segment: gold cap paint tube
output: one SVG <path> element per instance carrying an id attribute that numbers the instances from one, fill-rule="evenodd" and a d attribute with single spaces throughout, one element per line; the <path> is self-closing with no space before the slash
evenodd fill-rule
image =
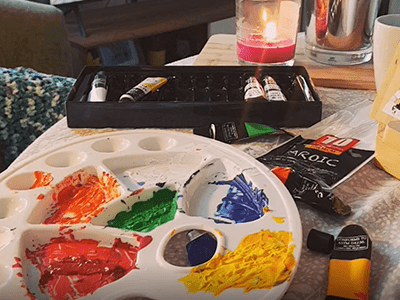
<path id="1" fill-rule="evenodd" d="M 102 71 L 99 71 L 95 76 L 92 82 L 92 86 L 87 99 L 88 102 L 104 102 L 106 99 L 108 87 L 107 86 L 107 78 L 106 74 Z"/>
<path id="2" fill-rule="evenodd" d="M 245 82 L 244 93 L 244 97 L 245 101 L 264 100 L 266 100 L 266 96 L 264 91 L 261 85 L 258 81 L 256 77 L 252 76 L 250 76 Z"/>
<path id="3" fill-rule="evenodd" d="M 266 99 L 269 101 L 287 101 L 286 97 L 284 95 L 281 90 L 281 89 L 274 79 L 270 76 L 268 75 L 264 77 L 263 81 L 265 94 L 266 94 Z"/>
<path id="4" fill-rule="evenodd" d="M 129 90 L 120 97 L 119 102 L 133 102 L 138 101 L 142 99 L 147 95 L 156 91 L 157 90 L 167 82 L 167 79 L 162 77 L 147 77 L 147 78 Z"/>
<path id="5" fill-rule="evenodd" d="M 329 272 L 327 294 L 326 300 L 347 299 L 368 299 L 369 289 L 369 282 L 371 262 L 371 253 L 372 243 L 366 231 L 361 226 L 353 224 L 344 227 L 337 237 L 334 243 L 334 247 L 331 253 L 329 268 Z"/>

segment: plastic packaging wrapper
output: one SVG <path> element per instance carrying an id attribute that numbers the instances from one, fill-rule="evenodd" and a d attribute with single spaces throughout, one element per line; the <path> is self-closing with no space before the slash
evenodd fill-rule
<path id="1" fill-rule="evenodd" d="M 340 111 L 307 129 L 297 136 L 257 159 L 271 169 L 285 185 L 295 200 L 304 202 L 319 210 L 329 213 L 335 213 L 341 215 L 349 215 L 352 209 L 332 193 L 332 189 L 345 180 L 365 164 L 373 158 L 375 146 L 375 136 L 377 128 L 377 123 L 368 117 L 372 104 L 366 106 L 364 102 Z"/>

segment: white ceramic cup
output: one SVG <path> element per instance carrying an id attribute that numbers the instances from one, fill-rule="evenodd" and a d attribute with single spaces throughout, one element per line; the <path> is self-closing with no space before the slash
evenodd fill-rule
<path id="1" fill-rule="evenodd" d="M 374 73 L 376 86 L 376 90 L 379 89 L 384 79 L 387 70 L 390 64 L 396 49 L 400 41 L 400 14 L 389 14 L 378 17 L 375 21 L 373 37 L 373 59 Z"/>

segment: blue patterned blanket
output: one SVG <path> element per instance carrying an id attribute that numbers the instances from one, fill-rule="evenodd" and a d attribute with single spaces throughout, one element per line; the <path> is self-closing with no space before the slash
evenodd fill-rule
<path id="1" fill-rule="evenodd" d="M 14 69 L 0 68 L 0 145 L 3 151 L 5 167 L 7 166 L 33 141 L 65 115 L 65 102 L 72 87 L 75 82 L 75 78 L 70 78 L 40 73 L 30 69 L 20 67 Z"/>

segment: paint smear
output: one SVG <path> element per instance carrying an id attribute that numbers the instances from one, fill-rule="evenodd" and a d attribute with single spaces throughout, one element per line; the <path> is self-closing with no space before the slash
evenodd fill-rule
<path id="1" fill-rule="evenodd" d="M 130 231 L 143 232 L 149 232 L 161 225 L 173 220 L 177 210 L 177 204 L 178 192 L 167 189 L 162 189 L 157 191 L 153 192 L 153 197 L 145 201 L 136 202 L 132 206 L 130 211 L 124 211 L 117 214 L 115 219 L 108 221 L 108 226 Z"/>
<path id="2" fill-rule="evenodd" d="M 92 175 L 82 169 L 65 178 L 61 183 L 56 185 L 55 190 L 52 195 L 52 198 L 55 203 L 53 208 L 54 214 L 45 220 L 44 224 L 71 224 L 88 223 L 91 219 L 99 214 L 103 210 L 102 206 L 107 203 L 115 199 L 121 195 L 118 189 L 119 186 L 116 180 L 110 175 L 103 172 L 101 176 Z"/>
<path id="3" fill-rule="evenodd" d="M 275 222 L 279 224 L 283 224 L 285 220 L 285 217 L 272 217 Z"/>
<path id="4" fill-rule="evenodd" d="M 225 198 L 222 199 L 222 204 L 218 205 L 217 212 L 213 215 L 218 218 L 223 218 L 231 220 L 237 223 L 241 223 L 250 222 L 258 219 L 263 216 L 266 211 L 267 211 L 268 199 L 262 190 L 254 189 L 252 187 L 252 182 L 248 183 L 242 173 L 230 181 L 225 181 L 213 182 L 213 184 L 222 185 L 229 185 L 230 187 Z M 220 222 L 216 220 L 215 222 Z"/>
<path id="5" fill-rule="evenodd" d="M 245 293 L 258 289 L 270 289 L 277 285 L 289 280 L 296 263 L 293 255 L 294 245 L 289 245 L 292 240 L 292 233 L 283 231 L 275 232 L 271 232 L 267 230 L 252 234 L 243 238 L 236 249 L 232 252 L 228 250 L 225 254 L 218 254 L 205 264 L 192 268 L 190 274 L 178 280 L 184 283 L 189 293 L 196 293 L 201 291 L 211 293 L 216 297 L 224 291 L 230 288 L 243 288 Z"/>
<path id="6" fill-rule="evenodd" d="M 50 243 L 38 247 L 32 251 L 25 249 L 26 258 L 40 271 L 39 289 L 42 294 L 46 294 L 52 299 L 77 299 L 93 293 L 98 289 L 121 278 L 136 268 L 136 259 L 139 251 L 151 243 L 152 239 L 150 236 L 143 237 L 135 235 L 138 245 L 134 246 L 128 243 L 127 244 L 116 238 L 112 247 L 100 247 L 99 242 L 91 239 L 75 240 L 71 234 L 69 238 L 63 236 L 51 239 Z M 29 293 L 33 292 L 28 290 Z"/>
<path id="7" fill-rule="evenodd" d="M 29 188 L 32 189 L 48 186 L 51 182 L 52 182 L 53 178 L 51 174 L 40 171 L 35 171 L 34 174 L 35 180 L 34 184 Z"/>

